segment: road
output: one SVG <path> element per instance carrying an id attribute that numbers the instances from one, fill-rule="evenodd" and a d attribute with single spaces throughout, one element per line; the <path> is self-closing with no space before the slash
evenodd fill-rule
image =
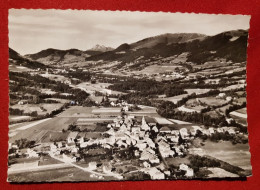
<path id="1" fill-rule="evenodd" d="M 69 165 L 77 168 L 86 172 L 87 172 L 98 175 L 103 176 L 110 176 L 114 177 L 118 179 L 122 179 L 122 176 L 121 175 L 110 172 L 111 173 L 104 173 L 96 172 L 88 168 L 85 168 L 75 164 L 71 162 L 67 162 L 62 159 L 57 157 L 58 156 L 54 156 L 53 154 L 50 154 L 51 157 L 57 160 Z"/>
<path id="2" fill-rule="evenodd" d="M 72 167 L 71 165 L 64 163 L 60 164 L 53 164 L 40 166 L 34 167 L 36 166 L 32 167 L 19 168 L 17 169 L 13 168 L 9 168 L 8 171 L 8 175 L 11 174 L 24 173 L 26 172 L 41 171 L 49 170 L 58 169 Z"/>

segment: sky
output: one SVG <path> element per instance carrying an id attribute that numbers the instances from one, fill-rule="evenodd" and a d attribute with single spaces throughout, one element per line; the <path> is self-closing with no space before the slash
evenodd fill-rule
<path id="1" fill-rule="evenodd" d="M 115 48 L 124 43 L 132 43 L 143 39 L 149 37 L 167 33 L 199 33 L 209 35 L 214 35 L 226 31 L 240 29 L 249 29 L 249 24 L 250 16 L 236 15 L 193 14 L 181 13 L 149 12 L 113 11 L 70 10 L 59 10 L 51 9 L 47 10 L 35 9 L 9 9 L 9 47 L 13 49 L 22 55 L 35 53 L 48 48 L 62 49 L 62 50 L 74 48 L 82 50 L 86 50 L 91 48 L 97 44 L 103 45 Z"/>

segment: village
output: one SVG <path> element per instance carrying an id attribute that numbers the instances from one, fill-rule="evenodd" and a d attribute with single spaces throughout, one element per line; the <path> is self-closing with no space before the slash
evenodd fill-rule
<path id="1" fill-rule="evenodd" d="M 151 179 L 194 178 L 195 176 L 192 166 L 182 163 L 174 170 L 171 168 L 165 159 L 170 158 L 181 158 L 191 154 L 200 154 L 201 149 L 197 148 L 191 148 L 194 139 L 205 136 L 209 137 L 215 134 L 227 134 L 231 136 L 245 135 L 234 128 L 226 127 L 215 128 L 211 127 L 207 128 L 193 124 L 177 129 L 172 128 L 173 124 L 171 121 L 164 118 L 136 115 L 132 114 L 129 110 L 134 105 L 123 102 L 116 104 L 113 100 L 110 103 L 112 107 L 117 107 L 114 112 L 121 113 L 117 116 L 112 118 L 111 122 L 104 122 L 102 132 L 97 133 L 91 129 L 91 125 L 88 118 L 79 118 L 65 130 L 61 132 L 50 132 L 45 135 L 49 140 L 35 142 L 25 148 L 20 149 L 15 142 L 9 144 L 9 158 L 15 158 L 20 157 L 24 158 L 23 164 L 12 164 L 8 170 L 10 174 L 15 174 L 30 171 L 30 169 L 37 170 L 48 170 L 51 168 L 39 166 L 39 160 L 35 161 L 34 168 L 30 167 L 31 163 L 30 159 L 34 158 L 38 159 L 47 155 L 53 159 L 65 164 L 91 173 L 90 180 L 105 180 L 105 176 L 112 176 L 117 180 L 128 179 L 128 175 L 138 173 L 139 178 L 141 173 Z M 127 161 L 128 159 L 131 163 L 137 161 L 129 167 L 125 166 L 124 171 L 118 163 Z M 101 160 L 97 156 L 103 156 Z M 95 109 L 91 112 L 98 112 Z M 178 177 L 178 173 L 183 174 Z M 108 108 L 102 108 L 104 111 Z M 25 159 L 28 159 L 28 164 Z"/>

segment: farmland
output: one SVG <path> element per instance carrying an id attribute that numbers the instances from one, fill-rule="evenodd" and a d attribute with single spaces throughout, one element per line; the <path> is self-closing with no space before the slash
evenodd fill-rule
<path id="1" fill-rule="evenodd" d="M 198 102 L 199 101 L 209 106 L 220 106 L 227 103 L 229 101 L 226 101 L 226 100 L 214 97 L 206 97 L 204 98 L 198 98 Z"/>
<path id="2" fill-rule="evenodd" d="M 189 94 L 181 94 L 183 95 L 173 96 L 173 97 L 159 98 L 157 99 L 160 100 L 169 101 L 175 103 L 175 104 L 179 101 L 185 97 L 189 96 L 187 95 Z"/>
<path id="3" fill-rule="evenodd" d="M 37 105 L 33 104 L 17 105 L 11 106 L 11 108 L 15 109 L 19 109 L 24 111 L 25 115 L 27 113 L 31 113 L 36 111 L 38 115 L 44 115 L 48 113 L 50 113 L 55 110 L 59 109 L 64 105 L 60 103 L 58 104 L 39 104 Z"/>
<path id="4" fill-rule="evenodd" d="M 216 158 L 224 161 L 233 165 L 238 166 L 246 170 L 251 170 L 250 159 L 249 145 L 247 144 L 238 144 L 234 145 L 230 142 L 226 141 L 224 142 L 220 142 L 216 143 L 207 141 L 204 146 L 200 147 L 203 151 L 204 156 L 205 155 L 209 155 Z"/>
<path id="5" fill-rule="evenodd" d="M 9 111 L 10 115 L 8 156 L 9 182 L 43 182 L 129 180 L 189 179 L 204 178 L 243 177 L 251 175 L 250 155 L 248 141 L 246 99 L 246 53 L 248 30 L 239 30 L 221 33 L 213 36 L 194 33 L 165 34 L 146 38 L 131 44 L 125 43 L 116 48 L 99 47 L 84 51 L 75 49 L 61 50 L 50 48 L 37 53 L 23 56 L 11 49 L 10 54 L 10 104 Z"/>

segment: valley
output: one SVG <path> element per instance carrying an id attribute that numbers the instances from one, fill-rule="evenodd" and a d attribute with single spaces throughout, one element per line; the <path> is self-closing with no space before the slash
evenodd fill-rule
<path id="1" fill-rule="evenodd" d="M 219 177 L 245 177 L 251 175 L 250 155 L 248 142 L 246 100 L 246 53 L 248 30 L 237 30 L 224 32 L 213 36 L 193 33 L 164 34 L 148 38 L 129 44 L 123 44 L 115 49 L 99 45 L 85 51 L 74 49 L 67 50 L 47 49 L 36 53 L 23 56 L 9 48 L 9 85 L 10 89 L 9 126 L 9 181 L 23 182 L 29 179 L 34 182 L 46 181 L 88 181 L 166 179 L 190 179 Z M 26 164 L 34 164 L 40 171 L 32 170 L 33 176 L 26 168 Z M 38 166 L 43 160 L 48 164 L 58 168 L 54 172 L 51 167 Z M 51 173 L 54 177 L 46 177 Z"/>

